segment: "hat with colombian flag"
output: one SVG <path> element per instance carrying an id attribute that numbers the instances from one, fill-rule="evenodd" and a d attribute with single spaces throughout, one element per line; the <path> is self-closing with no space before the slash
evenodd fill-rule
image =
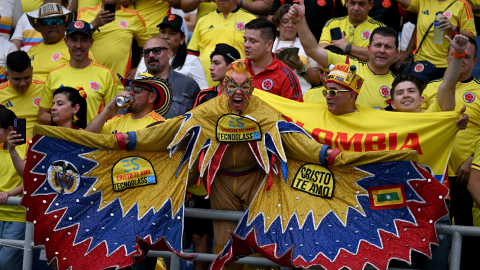
<path id="1" fill-rule="evenodd" d="M 341 86 L 348 90 L 355 92 L 358 95 L 362 86 L 364 81 L 356 72 L 357 69 L 355 65 L 351 65 L 342 63 L 334 66 L 331 72 L 327 76 L 326 83 L 330 82 Z"/>

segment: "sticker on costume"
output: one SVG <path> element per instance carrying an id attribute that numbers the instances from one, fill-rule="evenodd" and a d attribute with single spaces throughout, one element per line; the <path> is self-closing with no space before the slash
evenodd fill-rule
<path id="1" fill-rule="evenodd" d="M 128 28 L 128 23 L 124 20 L 120 20 L 119 23 L 120 26 L 125 29 Z"/>
<path id="2" fill-rule="evenodd" d="M 262 83 L 261 85 L 263 90 L 266 90 L 267 91 L 273 88 L 273 81 L 270 79 L 265 79 Z"/>
<path id="3" fill-rule="evenodd" d="M 327 168 L 320 165 L 314 164 L 305 164 L 298 170 L 292 183 L 292 188 L 305 192 L 311 195 L 326 198 L 332 198 L 335 186 L 335 181 L 333 173 Z"/>
<path id="4" fill-rule="evenodd" d="M 35 106 L 38 107 L 39 107 L 41 99 L 40 97 L 35 97 L 32 101 Z"/>
<path id="5" fill-rule="evenodd" d="M 394 185 L 390 185 L 371 187 L 367 189 L 369 195 L 370 205 L 371 209 L 377 210 L 388 209 L 394 209 L 408 206 L 407 205 L 406 192 L 403 184 L 398 184 Z"/>
<path id="6" fill-rule="evenodd" d="M 239 31 L 241 31 L 245 29 L 245 23 L 243 22 L 237 22 L 235 26 L 235 29 Z"/>
<path id="7" fill-rule="evenodd" d="M 56 61 L 57 61 L 61 58 L 61 54 L 59 53 L 54 53 L 51 58 L 51 60 Z"/>
<path id="8" fill-rule="evenodd" d="M 78 169 L 71 163 L 67 161 L 63 160 L 58 160 L 51 164 L 47 171 L 47 180 L 52 189 L 59 193 L 65 194 L 69 194 L 74 192 L 78 188 L 80 181 L 80 175 Z"/>
<path id="9" fill-rule="evenodd" d="M 446 12 L 444 12 L 443 15 L 448 18 L 450 19 L 452 16 L 452 12 L 450 11 Z"/>
<path id="10" fill-rule="evenodd" d="M 233 114 L 226 114 L 219 118 L 217 122 L 216 133 L 216 137 L 219 142 L 243 142 L 260 141 L 262 138 L 262 132 L 260 127 L 258 123 L 248 118 Z"/>
<path id="11" fill-rule="evenodd" d="M 80 29 L 84 27 L 84 23 L 81 21 L 77 21 L 76 23 L 75 21 L 74 27 Z"/>
<path id="12" fill-rule="evenodd" d="M 414 68 L 414 71 L 417 72 L 422 72 L 424 69 L 424 65 L 420 63 L 417 63 Z"/>
<path id="13" fill-rule="evenodd" d="M 90 81 L 89 87 L 94 91 L 95 91 L 99 90 L 100 86 L 98 82 L 94 81 L 92 81 L 91 83 Z"/>
<path id="14" fill-rule="evenodd" d="M 131 157 L 126 157 L 120 160 L 113 166 L 112 173 L 112 182 L 113 190 L 117 192 L 126 190 L 126 189 L 139 187 L 149 185 L 156 184 L 157 181 L 154 169 L 151 163 L 146 159 L 141 157 L 135 156 L 129 156 Z"/>
<path id="15" fill-rule="evenodd" d="M 474 93 L 470 92 L 467 92 L 463 94 L 463 98 L 464 102 L 468 103 L 472 103 L 475 99 L 476 97 Z"/>
<path id="16" fill-rule="evenodd" d="M 366 40 L 367 40 L 369 39 L 371 35 L 371 31 L 367 30 L 366 30 L 362 32 L 361 33 L 361 37 Z"/>
<path id="17" fill-rule="evenodd" d="M 382 86 L 379 91 L 381 96 L 384 98 L 388 98 L 390 95 L 390 88 L 387 86 Z"/>

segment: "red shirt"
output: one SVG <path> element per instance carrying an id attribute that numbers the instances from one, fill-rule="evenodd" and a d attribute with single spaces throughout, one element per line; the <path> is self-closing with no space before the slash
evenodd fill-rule
<path id="1" fill-rule="evenodd" d="M 257 74 L 254 73 L 251 67 L 251 62 L 247 59 L 243 59 L 249 71 L 253 76 L 254 87 L 286 98 L 298 101 L 303 102 L 302 93 L 299 82 L 296 76 L 292 70 L 281 61 L 276 58 L 275 54 L 272 53 L 273 59 L 271 63 L 263 70 Z"/>

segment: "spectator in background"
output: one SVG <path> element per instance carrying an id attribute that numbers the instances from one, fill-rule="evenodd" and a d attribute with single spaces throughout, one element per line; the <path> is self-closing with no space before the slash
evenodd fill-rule
<path id="1" fill-rule="evenodd" d="M 169 82 L 172 88 L 173 96 L 173 101 L 169 111 L 163 116 L 167 119 L 182 115 L 186 112 L 192 109 L 197 95 L 200 91 L 198 84 L 193 79 L 175 71 L 169 66 L 169 60 L 172 56 L 173 52 L 170 48 L 166 40 L 159 37 L 155 37 L 149 39 L 145 45 L 143 51 L 145 57 L 144 60 L 149 74 L 165 79 Z"/>
<path id="2" fill-rule="evenodd" d="M 348 12 L 348 16 L 330 19 L 325 25 L 322 31 L 322 34 L 319 43 L 321 47 L 325 47 L 330 44 L 334 45 L 344 50 L 347 55 L 352 56 L 363 61 L 369 61 L 367 47 L 369 44 L 370 38 L 374 30 L 379 27 L 386 27 L 383 23 L 377 21 L 368 16 L 369 12 L 372 7 L 374 2 L 370 0 L 346 0 L 346 5 Z M 340 39 L 334 40 L 331 35 L 331 30 L 336 28 L 340 29 L 342 35 Z"/>
<path id="3" fill-rule="evenodd" d="M 417 78 L 421 83 L 422 91 L 426 87 L 428 83 L 436 78 L 437 74 L 437 67 L 428 61 L 418 61 L 413 65 L 411 66 L 409 74 Z"/>
<path id="4" fill-rule="evenodd" d="M 444 75 L 447 65 L 445 60 L 448 43 L 444 38 L 441 46 L 433 43 L 434 30 L 434 26 L 429 27 L 435 20 L 436 12 L 443 12 L 444 16 L 440 19 L 438 28 L 445 31 L 444 34 L 452 37 L 457 33 L 470 37 L 475 38 L 476 34 L 472 10 L 468 3 L 460 1 L 418 0 L 397 0 L 403 9 L 419 14 L 416 27 L 416 35 L 417 47 L 425 34 L 426 36 L 421 48 L 415 56 L 415 61 L 424 60 L 428 60 L 437 67 L 437 74 L 436 78 L 440 78 Z M 412 48 L 416 46 L 409 46 L 407 51 L 404 53 L 405 57 L 398 62 L 403 62 L 408 60 L 408 55 L 413 52 Z M 413 37 L 411 43 L 416 42 Z"/>
<path id="5" fill-rule="evenodd" d="M 129 1 L 128 9 L 136 11 L 144 19 L 147 29 L 147 31 L 151 37 L 158 36 L 158 31 L 157 26 L 162 22 L 162 18 L 170 14 L 170 6 L 172 5 L 177 8 L 180 8 L 180 0 L 171 1 L 173 0 L 166 1 L 150 0 L 141 0 L 139 1 Z"/>
<path id="6" fill-rule="evenodd" d="M 92 23 L 93 29 L 98 29 L 101 31 L 95 31 L 93 37 L 95 40 L 95 44 L 91 49 L 93 55 L 98 55 L 95 59 L 98 63 L 108 68 L 115 74 L 119 74 L 123 77 L 130 77 L 129 72 L 133 72 L 132 77 L 134 76 L 135 70 L 131 70 L 131 50 L 133 38 L 135 38 L 139 46 L 143 46 L 150 36 L 147 31 L 145 22 L 141 16 L 135 11 L 127 9 L 120 5 L 120 0 L 102 0 L 102 4 L 94 7 L 89 7 L 81 9 L 78 14 L 78 20 L 81 20 Z M 115 14 L 109 14 L 104 8 L 104 3 L 116 3 L 116 9 Z M 119 80 L 117 83 L 120 91 L 123 90 L 123 86 Z"/>
<path id="7" fill-rule="evenodd" d="M 343 14 L 343 5 L 342 0 L 305 0 L 306 12 L 305 17 L 308 25 L 313 34 L 318 42 L 320 38 L 323 28 L 325 24 L 329 19 L 342 16 Z M 273 3 L 269 12 L 268 19 L 272 21 L 274 15 L 281 6 L 286 4 L 290 4 L 290 5 L 298 3 L 298 0 L 273 0 Z"/>
<path id="8" fill-rule="evenodd" d="M 303 102 L 302 93 L 298 79 L 292 70 L 282 62 L 276 58 L 276 55 L 272 52 L 274 41 L 276 37 L 276 27 L 272 22 L 265 19 L 255 19 L 245 25 L 244 46 L 246 57 L 244 61 L 250 74 L 253 76 L 254 87 L 286 98 Z"/>
<path id="9" fill-rule="evenodd" d="M 22 6 L 20 0 L 1 0 L 0 17 L 0 36 L 8 40 L 9 40 L 14 28 L 15 28 L 17 23 L 19 19 L 22 15 Z"/>
<path id="10" fill-rule="evenodd" d="M 240 59 L 240 53 L 236 49 L 231 46 L 227 44 L 220 43 L 216 45 L 215 49 L 210 56 L 211 64 L 209 69 L 211 74 L 212 79 L 216 82 L 219 82 L 219 84 L 215 86 L 208 89 L 203 90 L 198 94 L 194 104 L 194 108 L 207 101 L 220 95 L 222 91 L 222 85 L 227 71 L 231 63 L 236 60 Z"/>
<path id="11" fill-rule="evenodd" d="M 388 27 L 395 29 L 398 33 L 402 29 L 400 28 L 401 22 L 401 17 L 398 4 L 396 0 L 373 0 L 374 3 L 368 15 L 375 20 L 384 23 Z M 401 9 L 400 7 L 400 11 L 402 11 Z"/>
<path id="12" fill-rule="evenodd" d="M 277 11 L 272 21 L 276 25 L 278 30 L 277 35 L 278 35 L 273 45 L 272 51 L 277 55 L 282 52 L 284 48 L 295 47 L 299 49 L 298 55 L 299 57 L 298 61 L 293 58 L 285 59 L 285 64 L 294 71 L 300 84 L 302 95 L 309 89 L 320 84 L 320 79 L 318 65 L 316 61 L 307 56 L 301 45 L 299 38 L 297 36 L 297 27 L 295 22 L 291 21 L 288 17 L 288 11 L 291 5 L 282 5 Z"/>
<path id="13" fill-rule="evenodd" d="M 102 0 L 79 0 L 78 6 L 78 10 L 82 9 L 86 7 L 94 7 L 102 3 Z"/>
<path id="14" fill-rule="evenodd" d="M 200 88 L 205 90 L 208 86 L 202 65 L 198 57 L 187 53 L 186 35 L 187 31 L 185 20 L 180 16 L 172 14 L 164 17 L 161 24 L 156 26 L 160 28 L 159 31 L 158 36 L 166 40 L 169 44 L 170 48 L 173 52 L 173 56 L 169 60 L 170 67 L 175 71 L 191 78 L 195 80 Z M 136 76 L 142 73 L 148 72 L 144 59 L 142 59 L 137 69 Z"/>
<path id="15" fill-rule="evenodd" d="M 3 83 L 7 81 L 6 70 L 6 65 L 7 55 L 13 52 L 17 51 L 17 47 L 6 39 L 2 37 L 0 37 L 0 83 Z"/>
<path id="16" fill-rule="evenodd" d="M 42 5 L 43 0 L 21 0 L 22 13 L 24 13 L 36 10 L 37 9 Z M 87 0 L 82 0 L 85 1 Z"/>
<path id="17" fill-rule="evenodd" d="M 64 41 L 66 26 L 75 20 L 75 12 L 64 13 L 62 7 L 56 3 L 48 3 L 41 6 L 38 13 L 38 18 L 27 15 L 29 21 L 32 27 L 41 33 L 43 41 L 30 49 L 28 53 L 32 62 L 33 71 L 33 78 L 41 81 L 45 81 L 50 71 L 66 63 L 70 60 L 68 49 Z"/>
<path id="18" fill-rule="evenodd" d="M 218 9 L 211 12 L 199 19 L 193 33 L 193 35 L 188 46 L 188 53 L 199 57 L 207 80 L 208 86 L 212 88 L 215 84 L 211 77 L 208 69 L 210 65 L 210 55 L 214 50 L 217 43 L 225 43 L 231 45 L 241 53 L 241 57 L 245 57 L 243 50 L 243 36 L 245 32 L 245 25 L 256 17 L 252 14 L 236 6 L 236 0 L 216 0 L 218 5 Z"/>
<path id="19" fill-rule="evenodd" d="M 198 8 L 197 16 L 197 20 L 212 11 L 216 10 L 219 6 L 216 0 L 181 0 L 181 9 L 185 12 L 191 12 Z M 255 15 L 263 16 L 267 16 L 272 4 L 272 0 L 235 0 L 235 6 Z"/>
<path id="20" fill-rule="evenodd" d="M 48 75 L 42 95 L 38 117 L 39 124 L 49 124 L 51 117 L 51 113 L 53 93 L 55 89 L 66 86 L 73 87 L 81 87 L 87 95 L 88 108 L 87 115 L 87 123 L 93 119 L 103 107 L 102 102 L 106 105 L 117 93 L 117 84 L 113 73 L 107 68 L 99 64 L 88 57 L 89 51 L 94 43 L 91 26 L 87 22 L 81 21 L 73 21 L 68 27 L 66 33 L 65 42 L 69 52 L 70 57 L 70 61 L 54 70 Z"/>
<path id="21" fill-rule="evenodd" d="M 7 74 L 8 82 L 4 83 L 0 85 L 0 102 L 15 113 L 20 118 L 25 118 L 27 123 L 27 138 L 32 138 L 34 125 L 38 123 L 38 114 L 40 99 L 44 86 L 44 82 L 42 81 L 33 80 L 33 70 L 30 59 L 26 52 L 22 51 L 16 51 L 7 55 Z"/>

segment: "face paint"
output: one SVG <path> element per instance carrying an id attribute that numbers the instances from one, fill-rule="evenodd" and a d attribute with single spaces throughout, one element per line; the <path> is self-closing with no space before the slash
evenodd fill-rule
<path id="1" fill-rule="evenodd" d="M 249 76 L 246 77 L 243 82 L 238 85 L 236 81 L 230 76 L 226 74 L 224 81 L 224 94 L 226 94 L 228 98 L 236 91 L 240 89 L 246 96 L 248 100 L 252 94 L 253 88 L 253 77 Z"/>

